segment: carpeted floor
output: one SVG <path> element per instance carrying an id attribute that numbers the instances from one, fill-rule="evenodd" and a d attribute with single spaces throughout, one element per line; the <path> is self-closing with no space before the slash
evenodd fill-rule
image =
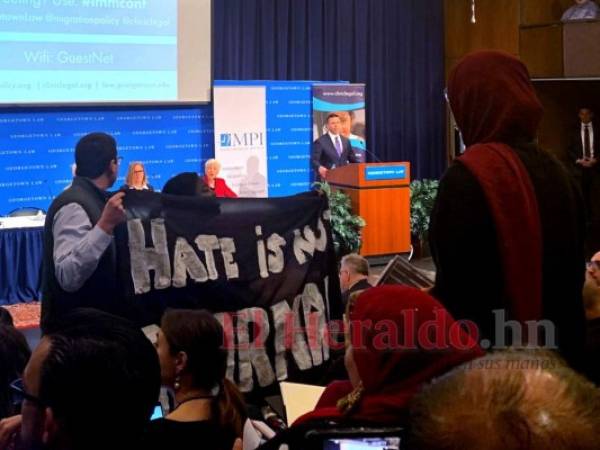
<path id="1" fill-rule="evenodd" d="M 39 327 L 40 317 L 40 302 L 31 302 L 5 306 L 12 316 L 16 327 L 22 330 Z"/>

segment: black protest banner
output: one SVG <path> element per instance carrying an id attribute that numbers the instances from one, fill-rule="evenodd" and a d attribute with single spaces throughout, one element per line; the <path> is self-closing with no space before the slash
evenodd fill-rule
<path id="1" fill-rule="evenodd" d="M 327 198 L 316 193 L 270 199 L 222 199 L 181 197 L 148 192 L 130 192 L 126 194 L 127 233 L 118 234 L 117 239 L 120 272 L 125 293 L 124 303 L 130 306 L 129 314 L 141 325 L 158 323 L 165 308 L 202 308 L 212 311 L 224 327 L 228 350 L 228 377 L 236 381 L 243 392 L 270 386 L 280 379 L 305 379 L 297 375 L 310 373 L 329 359 L 329 343 L 328 326 L 332 320 L 341 318 L 341 304 L 336 262 L 332 243 Z"/>

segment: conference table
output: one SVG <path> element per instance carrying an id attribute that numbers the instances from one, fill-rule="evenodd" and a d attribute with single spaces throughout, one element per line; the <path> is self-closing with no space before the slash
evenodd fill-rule
<path id="1" fill-rule="evenodd" d="M 40 284 L 40 271 L 42 262 L 43 246 L 43 227 L 45 215 L 16 217 L 0 217 L 0 305 L 8 305 L 33 301 L 41 299 Z"/>

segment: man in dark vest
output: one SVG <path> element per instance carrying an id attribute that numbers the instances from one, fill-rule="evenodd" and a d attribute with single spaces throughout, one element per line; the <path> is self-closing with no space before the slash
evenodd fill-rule
<path id="1" fill-rule="evenodd" d="M 95 132 L 82 137 L 75 147 L 76 175 L 71 186 L 53 200 L 47 215 L 45 224 L 42 287 L 42 331 L 48 322 L 76 307 L 91 307 L 118 314 L 120 306 L 118 298 L 116 253 L 113 235 L 114 228 L 126 219 L 123 203 L 124 192 L 120 192 L 109 198 L 107 191 L 116 181 L 119 163 L 115 139 L 104 133 Z"/>

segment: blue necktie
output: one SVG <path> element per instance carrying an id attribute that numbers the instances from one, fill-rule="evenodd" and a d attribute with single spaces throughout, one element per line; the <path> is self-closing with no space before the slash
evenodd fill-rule
<path id="1" fill-rule="evenodd" d="M 335 138 L 337 139 L 336 140 L 335 145 L 339 158 L 341 156 L 342 152 L 343 151 L 341 142 L 339 136 Z"/>

